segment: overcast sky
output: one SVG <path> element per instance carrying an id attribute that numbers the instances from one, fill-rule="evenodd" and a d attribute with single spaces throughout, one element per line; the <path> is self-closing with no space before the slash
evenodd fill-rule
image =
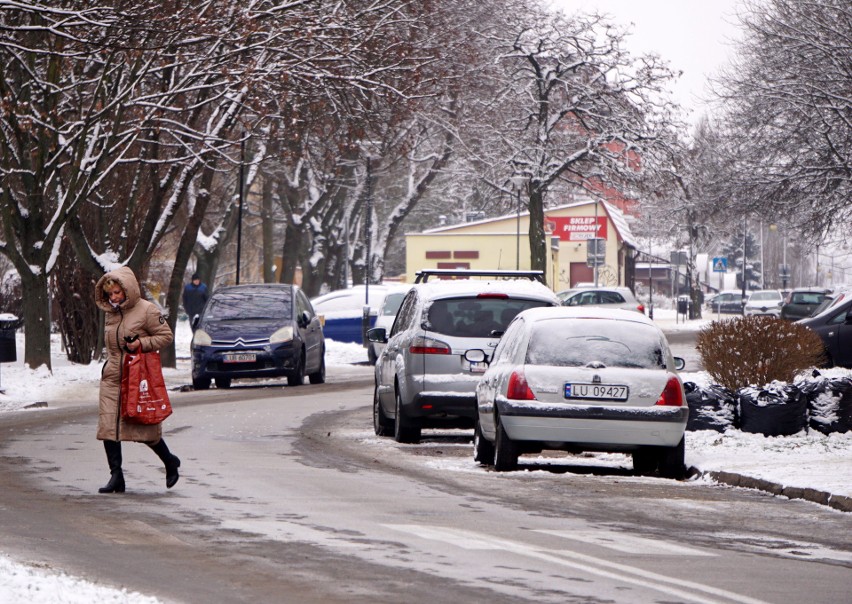
<path id="1" fill-rule="evenodd" d="M 705 109 L 702 99 L 708 96 L 706 85 L 708 78 L 727 62 L 732 55 L 732 40 L 739 36 L 735 11 L 742 4 L 742 0 L 550 0 L 552 6 L 569 14 L 581 10 L 598 12 L 611 15 L 616 23 L 625 26 L 632 24 L 632 34 L 628 39 L 628 49 L 636 55 L 655 51 L 675 69 L 684 72 L 673 88 L 675 100 L 693 113 L 689 117 L 694 124 Z"/>

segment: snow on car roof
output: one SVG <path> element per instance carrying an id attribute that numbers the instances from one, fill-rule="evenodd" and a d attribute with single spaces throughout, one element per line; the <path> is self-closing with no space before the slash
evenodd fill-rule
<path id="1" fill-rule="evenodd" d="M 557 305 L 559 301 L 554 292 L 539 282 L 526 279 L 455 279 L 447 280 L 430 281 L 413 286 L 427 299 L 441 298 L 472 294 L 493 293 L 506 294 L 515 297 L 530 297 L 538 299 L 545 299 Z"/>
<path id="2" fill-rule="evenodd" d="M 653 321 L 644 315 L 630 310 L 602 308 L 598 306 L 586 305 L 587 306 L 536 308 L 527 310 L 520 313 L 524 317 L 533 321 L 556 318 L 601 319 L 627 321 L 658 327 Z"/>

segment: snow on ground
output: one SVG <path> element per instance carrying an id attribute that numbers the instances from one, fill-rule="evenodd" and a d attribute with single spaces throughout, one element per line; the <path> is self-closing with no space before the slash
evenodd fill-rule
<path id="1" fill-rule="evenodd" d="M 725 433 L 706 431 L 688 433 L 687 439 L 687 463 L 703 471 L 723 470 L 766 480 L 786 486 L 808 487 L 838 495 L 852 497 L 852 433 L 825 435 L 813 431 L 788 437 L 768 437 L 731 430 Z M 18 334 L 18 362 L 0 364 L 0 412 L 16 411 L 28 408 L 26 412 L 39 412 L 39 402 L 53 408 L 97 401 L 101 364 L 96 362 L 86 366 L 70 364 L 60 349 L 58 334 L 53 338 L 52 373 L 45 368 L 31 370 L 23 364 L 23 334 Z M 100 586 L 53 571 L 18 563 L 0 554 L 0 602 L 44 604 L 60 601 L 71 604 L 99 601 L 129 604 L 156 603 L 156 599 L 139 594 Z M 366 349 L 358 344 L 344 344 L 329 341 L 327 345 L 327 372 L 329 376 L 355 370 L 362 375 L 371 369 L 356 364 L 367 362 Z M 189 357 L 190 329 L 185 321 L 178 324 L 176 332 L 177 368 L 163 370 L 169 388 L 191 383 Z M 666 331 L 697 331 L 716 316 L 696 321 L 683 321 L 671 310 L 656 308 L 654 320 Z M 613 464 L 631 467 L 629 456 L 602 454 L 588 457 L 575 456 L 569 463 Z M 478 471 L 471 460 L 430 460 L 425 463 L 451 471 Z M 681 374 L 685 380 L 707 385 L 710 381 L 705 372 L 686 372 Z M 565 463 L 563 458 L 522 458 L 536 464 Z M 825 375 L 852 377 L 852 371 L 835 369 Z M 365 433 L 364 444 L 381 447 L 382 442 Z"/>

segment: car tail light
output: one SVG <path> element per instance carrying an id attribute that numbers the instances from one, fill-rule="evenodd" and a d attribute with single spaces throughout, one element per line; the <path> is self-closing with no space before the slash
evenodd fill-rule
<path id="1" fill-rule="evenodd" d="M 640 303 L 637 307 L 637 311 L 643 314 L 645 313 L 645 309 L 644 305 Z"/>
<path id="2" fill-rule="evenodd" d="M 668 380 L 656 405 L 665 406 L 683 406 L 684 402 L 680 383 L 677 377 L 671 376 Z"/>
<path id="3" fill-rule="evenodd" d="M 529 386 L 522 370 L 514 370 L 509 378 L 506 396 L 508 399 L 519 400 L 535 400 L 535 396 Z"/>
<path id="4" fill-rule="evenodd" d="M 477 298 L 484 299 L 484 298 L 493 299 L 508 299 L 509 296 L 507 294 L 499 293 L 481 293 L 477 295 Z"/>
<path id="5" fill-rule="evenodd" d="M 448 344 L 438 340 L 421 336 L 419 336 L 414 339 L 409 348 L 409 352 L 413 354 L 432 354 L 447 355 L 451 354 L 451 350 Z"/>

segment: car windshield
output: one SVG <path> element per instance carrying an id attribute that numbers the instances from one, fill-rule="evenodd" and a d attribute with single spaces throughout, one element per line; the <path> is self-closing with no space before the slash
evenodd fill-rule
<path id="1" fill-rule="evenodd" d="M 386 296 L 382 309 L 382 315 L 387 316 L 394 316 L 396 315 L 405 296 L 405 293 L 391 293 Z"/>
<path id="2" fill-rule="evenodd" d="M 423 326 L 427 330 L 451 336 L 466 337 L 491 337 L 493 332 L 503 332 L 518 313 L 526 309 L 547 306 L 545 301 L 514 299 L 503 297 L 480 297 L 474 298 L 467 297 L 434 300 L 429 308 L 426 321 Z"/>
<path id="3" fill-rule="evenodd" d="M 279 319 L 291 317 L 291 299 L 288 292 L 279 290 L 272 292 L 255 291 L 229 292 L 219 292 L 212 297 L 206 310 L 204 317 L 205 321 L 254 320 L 258 319 Z"/>
<path id="4" fill-rule="evenodd" d="M 781 298 L 780 293 L 772 292 L 757 292 L 751 295 L 750 300 L 755 301 L 780 300 Z"/>
<path id="5" fill-rule="evenodd" d="M 532 328 L 526 358 L 528 364 L 564 367 L 578 367 L 597 362 L 607 367 L 642 368 L 652 369 L 665 368 L 665 362 L 658 332 L 654 327 L 637 323 L 591 319 L 554 319 L 537 322 Z"/>

